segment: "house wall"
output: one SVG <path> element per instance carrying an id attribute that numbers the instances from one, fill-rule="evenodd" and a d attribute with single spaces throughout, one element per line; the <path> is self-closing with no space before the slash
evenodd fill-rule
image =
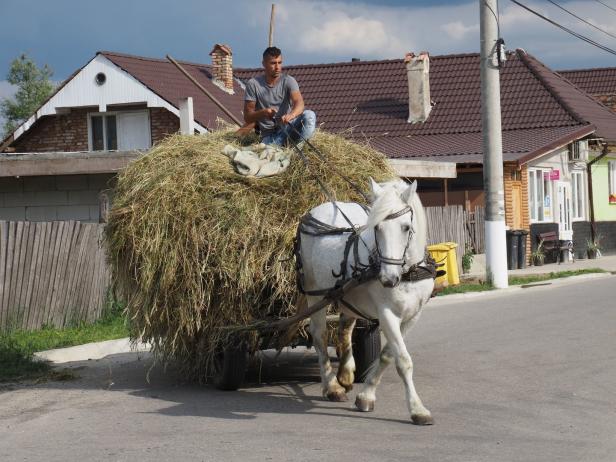
<path id="1" fill-rule="evenodd" d="M 113 186 L 115 174 L 94 174 L 90 175 L 38 176 L 17 178 L 11 177 L 0 177 L 0 220 L 23 221 L 38 221 L 77 220 L 85 222 L 99 222 L 100 216 L 99 194 Z"/>
<path id="2" fill-rule="evenodd" d="M 88 112 L 98 112 L 98 108 L 79 108 L 71 110 L 68 114 L 48 116 L 39 119 L 30 130 L 25 133 L 12 144 L 16 152 L 65 152 L 88 151 Z M 179 131 L 179 118 L 165 108 L 150 108 L 150 117 L 152 144 L 162 141 L 168 135 Z"/>
<path id="3" fill-rule="evenodd" d="M 76 109 L 65 115 L 46 116 L 38 120 L 30 130 L 25 133 L 12 144 L 17 152 L 51 152 L 56 151 L 63 152 L 88 151 L 88 137 L 87 114 L 93 110 L 89 108 L 83 108 L 81 109 Z"/>
<path id="4" fill-rule="evenodd" d="M 595 221 L 616 221 L 616 204 L 610 204 L 608 199 L 609 195 L 608 170 L 607 162 L 616 160 L 616 157 L 611 157 L 607 156 L 600 160 L 591 167 L 592 171 L 593 193 L 593 197 Z"/>
<path id="5" fill-rule="evenodd" d="M 517 164 L 504 164 L 503 171 L 503 175 L 505 198 L 505 218 L 506 226 L 513 230 L 514 225 L 514 214 L 519 213 L 521 216 L 521 221 L 519 229 L 530 231 L 529 199 L 528 196 L 528 170 L 526 165 L 522 166 L 518 174 L 514 174 L 518 169 Z M 520 187 L 521 196 L 520 211 L 514 210 L 513 197 L 512 191 L 515 186 Z M 526 237 L 526 260 L 529 261 L 531 250 L 531 236 L 530 232 Z"/>

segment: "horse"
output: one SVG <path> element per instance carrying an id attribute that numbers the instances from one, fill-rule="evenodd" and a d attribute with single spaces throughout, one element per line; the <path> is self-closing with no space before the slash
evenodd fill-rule
<path id="1" fill-rule="evenodd" d="M 333 371 L 327 350 L 326 310 L 320 310 L 310 317 L 310 333 L 319 358 L 321 384 L 324 397 L 332 401 L 345 401 L 354 381 L 355 363 L 352 355 L 351 336 L 355 321 L 361 316 L 367 319 L 377 319 L 386 340 L 379 357 L 369 368 L 363 388 L 356 398 L 355 405 L 360 412 L 374 411 L 377 387 L 387 366 L 394 361 L 398 374 L 404 382 L 406 399 L 412 424 L 430 425 L 434 422 L 430 412 L 423 404 L 413 384 L 413 363 L 404 341 L 404 335 L 417 321 L 423 307 L 430 299 L 434 286 L 434 277 L 403 277 L 414 271 L 427 270 L 427 222 L 424 209 L 416 192 L 417 182 L 408 183 L 400 179 L 378 184 L 370 179 L 373 201 L 368 209 L 356 203 L 340 202 L 328 202 L 313 208 L 299 229 L 298 255 L 302 289 L 309 307 L 324 298 L 323 288 L 335 287 L 342 275 L 355 274 L 362 268 L 375 268 L 373 277 L 343 294 L 338 303 L 341 312 L 338 331 L 340 364 L 337 375 Z M 354 242 L 349 243 L 349 235 L 354 236 Z"/>

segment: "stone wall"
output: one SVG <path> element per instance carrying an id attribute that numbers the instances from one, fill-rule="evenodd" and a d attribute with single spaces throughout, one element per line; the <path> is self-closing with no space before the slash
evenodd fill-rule
<path id="1" fill-rule="evenodd" d="M 100 219 L 100 193 L 114 185 L 115 179 L 115 174 L 93 174 L 89 175 L 39 176 L 15 178 L 11 177 L 0 178 L 0 220 L 19 221 L 40 221 L 73 220 L 98 223 Z"/>

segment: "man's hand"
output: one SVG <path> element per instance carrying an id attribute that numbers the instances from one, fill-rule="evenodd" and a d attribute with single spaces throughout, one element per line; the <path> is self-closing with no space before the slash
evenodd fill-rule
<path id="1" fill-rule="evenodd" d="M 286 114 L 281 117 L 281 121 L 283 124 L 287 124 L 289 123 L 297 117 L 291 113 L 287 114 Z"/>
<path id="2" fill-rule="evenodd" d="M 266 108 L 262 110 L 265 118 L 273 119 L 275 116 L 277 112 L 277 110 L 273 108 Z"/>

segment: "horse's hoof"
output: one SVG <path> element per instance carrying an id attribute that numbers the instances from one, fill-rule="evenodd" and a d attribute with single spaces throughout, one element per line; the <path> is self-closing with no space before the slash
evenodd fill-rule
<path id="1" fill-rule="evenodd" d="M 326 397 L 329 401 L 338 402 L 343 402 L 348 401 L 348 398 L 346 394 L 343 390 L 338 390 L 340 391 L 334 391 L 326 393 Z"/>
<path id="2" fill-rule="evenodd" d="M 433 425 L 434 421 L 431 415 L 429 414 L 413 414 L 415 415 L 411 415 L 411 422 L 416 425 Z"/>
<path id="3" fill-rule="evenodd" d="M 353 388 L 353 384 L 346 384 L 342 382 L 340 382 L 340 384 L 345 390 L 347 392 L 351 391 Z"/>
<path id="4" fill-rule="evenodd" d="M 364 412 L 371 412 L 374 410 L 375 402 L 374 400 L 363 399 L 358 396 L 357 396 L 355 401 L 355 405 L 359 411 Z"/>

